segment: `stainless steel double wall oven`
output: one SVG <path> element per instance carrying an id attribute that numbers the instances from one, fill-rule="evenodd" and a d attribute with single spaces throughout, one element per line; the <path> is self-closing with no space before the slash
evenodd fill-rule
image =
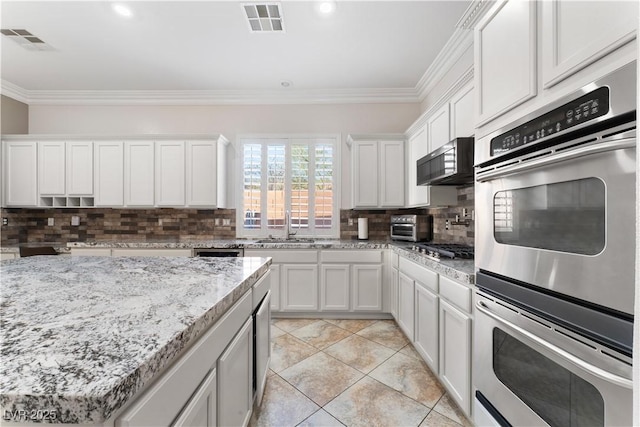
<path id="1" fill-rule="evenodd" d="M 475 418 L 480 423 L 503 425 L 599 426 L 632 425 L 632 372 L 631 361 L 634 299 L 636 131 L 636 66 L 634 62 L 537 111 L 479 140 L 475 150 L 477 222 L 476 256 L 477 276 L 474 379 L 476 389 Z"/>

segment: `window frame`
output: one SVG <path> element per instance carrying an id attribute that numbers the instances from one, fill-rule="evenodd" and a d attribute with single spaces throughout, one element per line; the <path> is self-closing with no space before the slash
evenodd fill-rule
<path id="1" fill-rule="evenodd" d="M 313 237 L 332 238 L 340 238 L 340 220 L 339 205 L 341 201 L 341 172 L 342 166 L 341 153 L 342 145 L 341 134 L 242 134 L 237 136 L 237 169 L 236 226 L 236 237 L 241 238 L 266 238 L 270 237 L 281 238 L 285 237 L 284 229 L 267 229 L 267 221 L 261 221 L 261 228 L 251 229 L 244 229 L 244 143 L 261 143 L 263 155 L 261 162 L 261 169 L 262 177 L 266 177 L 266 158 L 264 154 L 266 150 L 266 145 L 270 143 L 284 143 L 287 147 L 285 154 L 286 167 L 285 172 L 285 192 L 288 196 L 285 201 L 285 210 L 291 211 L 292 194 L 291 163 L 291 152 L 290 145 L 308 140 L 313 140 L 317 143 L 321 140 L 330 140 L 334 144 L 333 188 L 332 224 L 330 228 L 318 230 L 291 228 L 294 232 L 298 230 L 294 237 L 306 238 Z M 261 212 L 267 212 L 266 197 L 261 196 Z M 308 169 L 315 172 L 315 163 Z M 266 184 L 261 181 L 261 186 Z"/>

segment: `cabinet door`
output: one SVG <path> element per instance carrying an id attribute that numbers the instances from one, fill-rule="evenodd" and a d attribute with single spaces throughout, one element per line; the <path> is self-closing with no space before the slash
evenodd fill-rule
<path id="1" fill-rule="evenodd" d="M 95 203 L 96 206 L 122 206 L 124 201 L 123 193 L 124 189 L 123 142 L 95 142 L 95 178 L 96 182 Z"/>
<path id="2" fill-rule="evenodd" d="M 638 1 L 589 1 L 549 0 L 542 2 L 542 78 L 544 87 L 547 88 L 559 82 L 606 55 L 636 37 L 636 31 L 638 24 Z M 591 25 L 587 23 L 602 23 L 602 25 Z"/>
<path id="3" fill-rule="evenodd" d="M 404 141 L 381 141 L 379 144 L 379 154 L 380 196 L 379 201 L 381 207 L 404 207 L 405 200 L 404 195 L 404 183 L 405 179 L 404 166 Z"/>
<path id="4" fill-rule="evenodd" d="M 37 142 L 5 142 L 4 174 L 5 186 L 6 186 L 5 199 L 6 206 L 36 206 L 37 202 Z"/>
<path id="5" fill-rule="evenodd" d="M 250 318 L 244 325 L 231 343 L 220 357 L 217 364 L 218 377 L 217 412 L 218 417 L 217 424 L 221 426 L 246 426 L 249 421 L 253 403 L 252 394 L 253 358 L 252 329 L 252 319 Z"/>
<path id="6" fill-rule="evenodd" d="M 65 174 L 66 170 L 65 166 L 66 160 L 65 150 L 66 144 L 62 142 L 47 141 L 38 143 L 38 191 L 40 195 L 65 195 L 66 190 L 65 183 Z"/>
<path id="7" fill-rule="evenodd" d="M 378 168 L 378 143 L 375 141 L 359 141 L 353 143 L 353 195 L 354 207 L 377 207 L 379 202 L 378 197 L 378 187 L 379 183 Z"/>
<path id="8" fill-rule="evenodd" d="M 316 311 L 318 308 L 318 293 L 317 264 L 312 265 L 306 264 L 285 264 L 281 266 L 281 274 L 283 297 L 282 311 L 307 311 L 311 310 Z"/>
<path id="9" fill-rule="evenodd" d="M 417 282 L 415 284 L 415 341 L 414 345 L 416 349 L 428 364 L 433 372 L 437 374 L 439 369 L 438 360 L 439 355 L 438 328 L 438 320 L 439 316 L 438 303 L 438 296 L 421 284 Z"/>
<path id="10" fill-rule="evenodd" d="M 156 166 L 155 170 L 156 174 L 156 206 L 185 206 L 185 146 L 184 142 L 178 141 L 163 141 L 157 142 L 155 146 L 156 150 L 155 154 Z"/>
<path id="11" fill-rule="evenodd" d="M 124 156 L 125 166 L 125 189 L 124 194 L 126 206 L 134 206 L 139 207 L 146 206 L 150 207 L 154 205 L 154 143 L 151 141 L 127 141 L 124 146 L 125 152 Z"/>
<path id="12" fill-rule="evenodd" d="M 66 189 L 67 195 L 94 195 L 94 190 L 93 185 L 94 173 L 93 168 L 94 164 L 93 147 L 93 142 L 67 142 L 66 146 L 67 162 L 67 182 Z M 114 169 L 113 173 L 120 173 L 120 181 L 122 180 L 121 175 L 122 165 L 118 171 Z"/>
<path id="13" fill-rule="evenodd" d="M 256 365 L 255 369 L 256 373 L 256 406 L 260 406 L 266 383 L 270 358 L 270 330 L 271 294 L 269 290 L 257 313 L 255 320 L 256 347 L 255 351 L 256 355 Z"/>
<path id="14" fill-rule="evenodd" d="M 217 401 L 217 380 L 216 369 L 214 368 L 209 373 L 192 398 L 182 411 L 177 419 L 172 425 L 172 427 L 215 427 L 217 424 L 217 413 L 216 409 Z"/>
<path id="15" fill-rule="evenodd" d="M 217 176 L 217 143 L 209 141 L 193 142 L 187 142 L 187 165 L 186 169 L 187 177 L 187 205 L 197 207 L 216 207 L 217 199 L 217 184 L 216 180 Z"/>
<path id="16" fill-rule="evenodd" d="M 321 266 L 320 277 L 321 311 L 344 311 L 349 310 L 350 268 L 349 264 L 342 264 L 330 265 L 325 264 Z"/>
<path id="17" fill-rule="evenodd" d="M 475 67 L 474 71 L 478 124 L 483 124 L 513 108 L 536 95 L 536 1 L 511 1 L 503 0 L 498 2 L 482 21 L 476 26 L 474 35 Z"/>
<path id="18" fill-rule="evenodd" d="M 469 137 L 475 134 L 474 100 L 474 87 L 472 82 L 464 87 L 453 96 L 450 102 L 451 140 L 460 137 Z"/>
<path id="19" fill-rule="evenodd" d="M 466 314 L 442 299 L 440 303 L 439 327 L 440 337 L 440 377 L 452 396 L 458 403 L 465 413 L 470 413 L 471 395 L 471 318 Z"/>
<path id="20" fill-rule="evenodd" d="M 450 125 L 449 121 L 450 117 L 449 110 L 449 104 L 447 103 L 434 113 L 428 120 L 427 128 L 428 130 L 428 139 L 430 146 L 429 151 L 432 152 L 450 141 Z"/>
<path id="21" fill-rule="evenodd" d="M 409 277 L 400 272 L 399 277 L 398 306 L 398 317 L 397 321 L 399 325 L 411 342 L 414 342 L 414 281 Z"/>
<path id="22" fill-rule="evenodd" d="M 427 130 L 424 128 L 419 131 L 408 141 L 407 170 L 407 200 L 408 206 L 422 206 L 428 203 L 429 195 L 429 186 L 417 186 L 417 172 L 416 163 L 420 158 L 429 153 L 428 141 L 427 136 Z"/>
<path id="23" fill-rule="evenodd" d="M 396 321 L 398 318 L 398 294 L 399 276 L 399 272 L 397 268 L 392 268 L 391 276 L 391 280 L 389 290 L 389 301 L 390 313 Z"/>
<path id="24" fill-rule="evenodd" d="M 353 265 L 352 302 L 353 311 L 382 311 L 382 265 Z"/>
<path id="25" fill-rule="evenodd" d="M 280 271 L 281 269 L 279 264 L 270 264 L 271 280 L 271 311 L 279 311 L 281 306 L 280 302 L 281 276 Z"/>

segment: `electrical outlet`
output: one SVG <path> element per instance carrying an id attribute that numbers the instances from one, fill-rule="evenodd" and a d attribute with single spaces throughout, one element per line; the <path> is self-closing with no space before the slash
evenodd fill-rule
<path id="1" fill-rule="evenodd" d="M 158 218 L 158 225 L 161 226 L 163 225 L 163 221 L 162 218 Z"/>
<path id="2" fill-rule="evenodd" d="M 450 226 L 450 223 L 448 219 L 445 222 L 445 230 L 449 230 Z"/>
<path id="3" fill-rule="evenodd" d="M 55 221 L 54 218 L 48 218 L 48 226 L 53 226 L 55 225 Z"/>
<path id="4" fill-rule="evenodd" d="M 3 226 L 7 226 L 8 224 L 8 218 L 2 218 L 2 224 Z"/>
<path id="5" fill-rule="evenodd" d="M 80 220 L 79 216 L 72 216 L 71 219 L 71 226 L 79 226 L 80 224 Z"/>
<path id="6" fill-rule="evenodd" d="M 220 226 L 221 220 L 221 218 L 215 218 L 214 223 L 215 226 Z"/>
<path id="7" fill-rule="evenodd" d="M 348 220 L 348 224 L 349 226 L 353 226 L 354 225 L 354 221 L 353 218 L 349 218 Z"/>
<path id="8" fill-rule="evenodd" d="M 231 224 L 230 219 L 226 218 L 224 218 L 223 221 L 223 226 L 229 226 Z"/>

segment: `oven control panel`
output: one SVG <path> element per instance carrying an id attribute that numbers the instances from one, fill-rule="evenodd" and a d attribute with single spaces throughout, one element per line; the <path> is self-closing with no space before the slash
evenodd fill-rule
<path id="1" fill-rule="evenodd" d="M 491 139 L 490 150 L 490 156 L 500 155 L 524 145 L 534 143 L 543 138 L 607 114 L 610 108 L 609 99 L 609 87 L 603 86 L 568 103 L 498 136 Z"/>

